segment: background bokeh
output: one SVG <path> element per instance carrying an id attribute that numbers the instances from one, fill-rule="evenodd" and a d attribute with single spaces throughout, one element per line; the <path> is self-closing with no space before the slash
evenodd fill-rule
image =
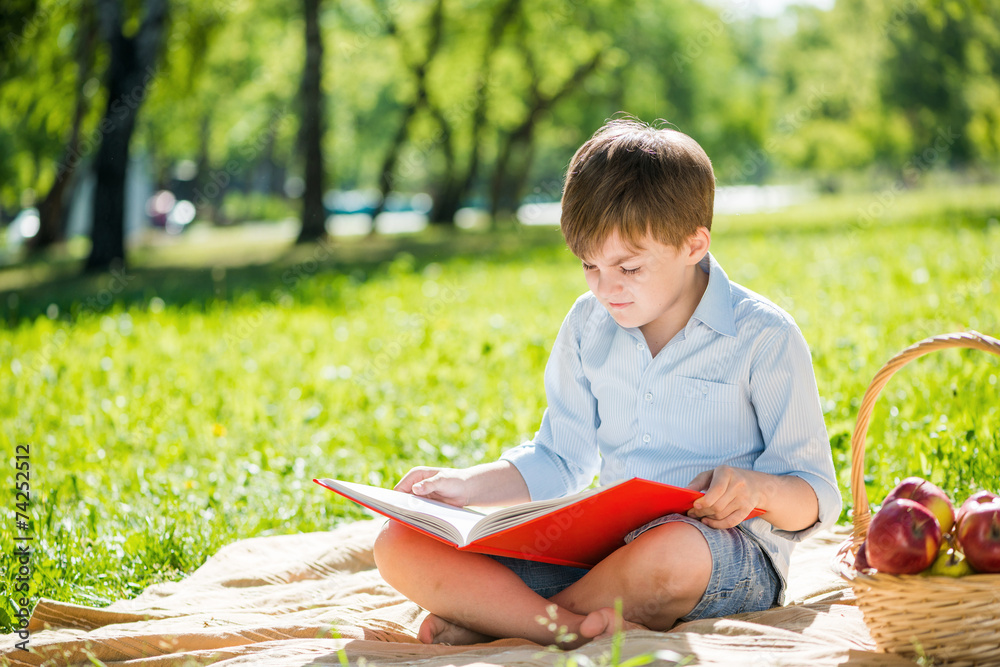
<path id="1" fill-rule="evenodd" d="M 248 0 L 101 2 L 10 0 L 0 17 L 0 223 L 28 207 L 39 207 L 40 229 L 26 244 L 40 248 L 70 236 L 89 237 L 93 219 L 114 238 L 151 226 L 177 231 L 192 223 L 230 224 L 251 220 L 305 219 L 302 240 L 314 239 L 334 226 L 333 213 L 344 214 L 337 228 L 346 233 L 381 227 L 370 220 L 386 212 L 381 230 L 407 230 L 428 222 L 458 224 L 505 224 L 524 203 L 557 201 L 568 156 L 606 119 L 624 111 L 647 121 L 662 119 L 699 140 L 714 161 L 720 186 L 779 184 L 796 187 L 770 191 L 735 191 L 721 198 L 736 213 L 761 201 L 784 203 L 809 193 L 893 186 L 910 189 L 942 175 L 965 182 L 992 182 L 1000 156 L 1000 5 L 986 0 L 844 0 L 819 6 L 731 1 L 661 0 L 654 2 L 523 0 L 306 0 L 301 3 L 265 3 Z M 91 257 L 91 268 L 104 268 L 125 251 L 99 233 L 102 257 Z M 108 171 L 117 164 L 127 185 L 115 184 Z M 125 224 L 108 201 L 123 200 Z"/>

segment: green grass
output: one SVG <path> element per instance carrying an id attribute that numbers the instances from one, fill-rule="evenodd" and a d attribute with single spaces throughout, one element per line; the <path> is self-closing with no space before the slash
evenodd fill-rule
<path id="1" fill-rule="evenodd" d="M 317 475 L 389 485 L 414 464 L 465 466 L 488 460 L 533 434 L 545 404 L 541 375 L 552 340 L 568 307 L 586 288 L 581 270 L 553 230 L 526 230 L 493 235 L 432 233 L 411 239 L 350 241 L 331 251 L 313 247 L 278 254 L 271 264 L 239 268 L 229 259 L 169 268 L 145 256 L 118 286 L 107 276 L 78 279 L 62 275 L 0 295 L 0 313 L 9 328 L 0 335 L 0 434 L 7 457 L 6 512 L 0 531 L 3 589 L 11 591 L 16 571 L 12 561 L 15 445 L 30 445 L 34 548 L 32 600 L 40 596 L 98 606 L 136 594 L 153 582 L 182 578 L 225 543 L 255 535 L 323 530 L 365 514 L 310 482 Z M 732 279 L 769 297 L 795 316 L 811 348 L 831 441 L 848 505 L 849 441 L 860 398 L 875 372 L 894 353 L 925 336 L 970 328 L 1000 334 L 1000 195 L 981 189 L 946 195 L 897 195 L 883 218 L 859 225 L 858 215 L 873 199 L 823 201 L 776 215 L 719 219 L 711 248 Z M 948 350 L 909 364 L 890 382 L 877 406 L 868 441 L 869 497 L 877 503 L 896 479 L 913 473 L 931 478 L 960 500 L 972 489 L 997 486 L 1000 469 L 999 359 L 981 352 Z M 0 631 L 13 627 L 9 605 L 2 605 Z"/>

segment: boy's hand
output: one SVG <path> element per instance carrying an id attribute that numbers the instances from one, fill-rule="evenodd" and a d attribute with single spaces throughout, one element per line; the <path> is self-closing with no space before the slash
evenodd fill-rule
<path id="1" fill-rule="evenodd" d="M 453 506 L 462 507 L 470 504 L 470 490 L 465 470 L 459 469 L 428 467 L 420 466 L 412 469 L 395 485 L 394 490 L 399 491 L 442 502 Z"/>
<path id="2" fill-rule="evenodd" d="M 770 475 L 728 466 L 720 466 L 712 470 L 703 472 L 694 478 L 686 487 L 694 490 L 704 492 L 704 496 L 696 500 L 692 509 L 686 515 L 700 520 L 705 524 L 714 528 L 725 529 L 734 527 L 744 520 L 755 507 L 765 508 Z"/>
<path id="3" fill-rule="evenodd" d="M 524 480 L 513 463 L 502 461 L 478 465 L 463 469 L 428 467 L 422 466 L 411 469 L 395 486 L 395 490 L 461 507 L 469 505 L 486 506 L 507 505 L 528 502 L 531 496 Z"/>

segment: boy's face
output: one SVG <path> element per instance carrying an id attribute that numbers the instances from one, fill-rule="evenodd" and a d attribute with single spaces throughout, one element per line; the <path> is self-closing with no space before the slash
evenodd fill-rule
<path id="1" fill-rule="evenodd" d="M 680 318 L 680 326 L 686 322 L 701 296 L 701 291 L 697 291 L 697 264 L 708 249 L 708 229 L 701 228 L 705 233 L 696 234 L 680 248 L 674 248 L 647 237 L 642 243 L 642 248 L 637 250 L 625 245 L 616 234 L 612 235 L 597 254 L 583 259 L 583 267 L 589 288 L 620 326 L 642 328 L 652 324 L 672 324 Z"/>

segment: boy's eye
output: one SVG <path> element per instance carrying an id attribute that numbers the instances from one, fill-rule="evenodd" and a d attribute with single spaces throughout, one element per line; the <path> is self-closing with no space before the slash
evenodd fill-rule
<path id="1" fill-rule="evenodd" d="M 623 266 L 619 269 L 623 272 L 621 273 L 628 275 L 632 275 L 638 273 L 641 269 L 641 267 L 631 268 L 627 268 Z M 591 271 L 597 269 L 596 265 L 591 265 L 583 261 L 582 266 L 585 271 Z"/>

